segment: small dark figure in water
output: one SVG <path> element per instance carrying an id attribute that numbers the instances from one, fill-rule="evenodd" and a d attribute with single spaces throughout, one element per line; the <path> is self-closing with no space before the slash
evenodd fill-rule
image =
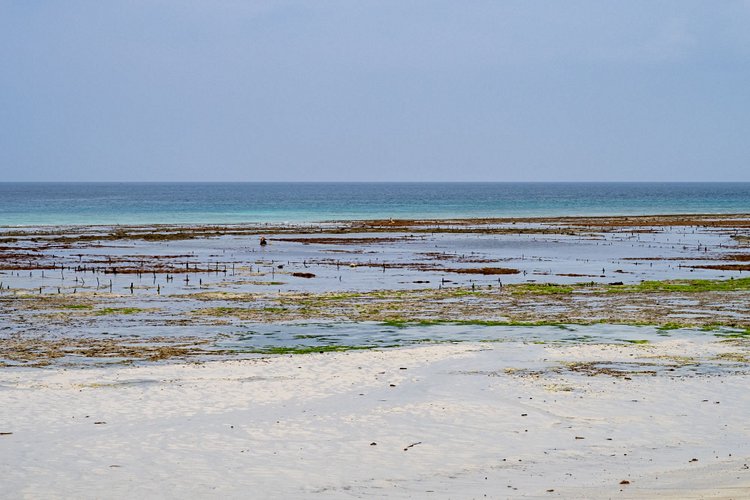
<path id="1" fill-rule="evenodd" d="M 260 239 L 260 246 L 265 246 L 267 245 L 267 241 L 265 237 L 262 236 Z"/>

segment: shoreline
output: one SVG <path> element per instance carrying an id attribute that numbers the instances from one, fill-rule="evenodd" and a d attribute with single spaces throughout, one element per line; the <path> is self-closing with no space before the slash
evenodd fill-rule
<path id="1" fill-rule="evenodd" d="M 643 225 L 693 225 L 713 219 L 727 220 L 738 219 L 750 219 L 750 212 L 710 212 L 702 213 L 690 212 L 682 213 L 669 212 L 665 213 L 631 214 L 586 214 L 554 216 L 502 217 L 399 218 L 349 219 L 337 219 L 281 222 L 277 221 L 252 221 L 225 223 L 199 222 L 181 223 L 158 222 L 152 223 L 69 224 L 11 225 L 0 225 L 0 230 L 14 230 L 23 231 L 44 230 L 48 231 L 77 229 L 82 230 L 141 229 L 145 228 L 164 229 L 174 228 L 178 229 L 207 228 L 232 229 L 291 229 L 309 228 L 316 229 L 344 227 L 354 229 L 373 228 L 388 225 L 398 228 L 405 228 L 429 225 L 498 225 L 522 223 L 527 224 L 571 224 L 582 223 L 592 225 L 598 222 L 613 223 L 620 223 L 623 227 Z"/>

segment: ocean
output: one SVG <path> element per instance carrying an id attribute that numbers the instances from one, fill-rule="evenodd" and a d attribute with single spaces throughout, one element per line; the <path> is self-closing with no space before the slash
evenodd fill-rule
<path id="1" fill-rule="evenodd" d="M 262 222 L 317 222 L 321 221 L 384 218 L 435 218 L 669 214 L 676 213 L 750 213 L 750 182 L 731 183 L 0 183 L 0 226 L 226 223 Z"/>

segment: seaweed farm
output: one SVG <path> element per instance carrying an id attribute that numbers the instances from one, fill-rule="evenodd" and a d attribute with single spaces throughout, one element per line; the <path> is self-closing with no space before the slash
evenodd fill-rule
<path id="1" fill-rule="evenodd" d="M 384 348 L 430 342 L 562 342 L 569 340 L 626 341 L 632 328 L 661 332 L 680 329 L 743 332 L 750 326 L 750 277 L 745 277 L 750 259 L 747 233 L 750 222 L 747 216 L 653 216 L 649 217 L 418 221 L 358 221 L 309 225 L 93 227 L 5 229 L 0 233 L 0 317 L 2 321 L 0 362 L 10 366 L 45 366 L 51 363 L 121 363 L 363 349 Z M 614 338 L 601 332 L 618 324 Z"/>

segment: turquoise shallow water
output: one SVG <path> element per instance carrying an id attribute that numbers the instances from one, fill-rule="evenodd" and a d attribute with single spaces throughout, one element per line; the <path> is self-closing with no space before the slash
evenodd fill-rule
<path id="1" fill-rule="evenodd" d="M 740 183 L 0 183 L 0 226 L 104 224 L 286 222 L 384 218 L 521 217 L 528 216 L 646 214 L 682 213 L 729 213 L 750 212 L 750 183 Z"/>

